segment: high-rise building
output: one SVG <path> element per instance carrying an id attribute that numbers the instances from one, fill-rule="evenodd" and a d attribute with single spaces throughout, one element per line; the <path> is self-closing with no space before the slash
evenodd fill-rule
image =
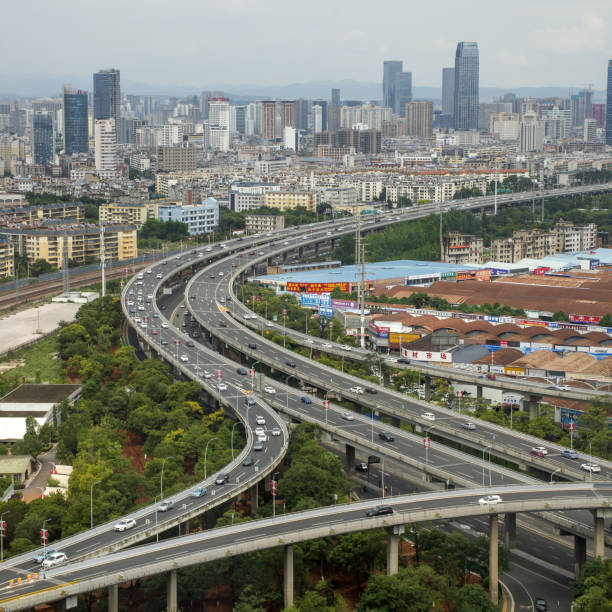
<path id="1" fill-rule="evenodd" d="M 454 116 L 454 127 L 458 130 L 475 130 L 478 126 L 479 96 L 479 59 L 478 46 L 476 42 L 459 42 L 457 46 L 455 61 Z"/>
<path id="2" fill-rule="evenodd" d="M 87 92 L 79 91 L 73 92 L 70 85 L 64 85 L 63 90 L 64 124 L 63 137 L 64 135 L 64 150 L 66 155 L 71 155 L 74 153 L 87 153 L 89 149 L 88 116 L 88 96 Z"/>
<path id="3" fill-rule="evenodd" d="M 296 99 L 296 128 L 299 130 L 307 130 L 309 126 L 308 123 L 308 118 L 310 111 L 311 105 L 310 100 L 300 99 Z"/>
<path id="4" fill-rule="evenodd" d="M 243 105 L 238 105 L 233 107 L 235 115 L 235 131 L 243 135 L 247 133 L 246 128 L 247 107 Z"/>
<path id="5" fill-rule="evenodd" d="M 117 157 L 117 144 L 115 124 L 114 118 L 108 119 L 99 119 L 95 121 L 94 134 L 95 158 L 95 166 L 97 172 L 108 175 L 116 173 Z"/>
<path id="6" fill-rule="evenodd" d="M 322 107 L 318 104 L 313 104 L 312 109 L 312 129 L 315 134 L 323 132 Z"/>
<path id="7" fill-rule="evenodd" d="M 403 61 L 384 61 L 383 68 L 383 106 L 393 108 L 393 112 L 397 114 L 397 110 L 394 106 L 396 97 L 395 95 L 396 81 L 396 75 L 403 70 Z"/>
<path id="8" fill-rule="evenodd" d="M 261 137 L 265 140 L 276 140 L 276 101 L 261 101 Z"/>
<path id="9" fill-rule="evenodd" d="M 410 136 L 415 136 L 425 138 L 431 137 L 432 131 L 433 109 L 433 101 L 425 100 L 419 100 L 406 103 L 405 107 L 406 129 L 406 134 Z"/>
<path id="10" fill-rule="evenodd" d="M 340 106 L 341 96 L 341 90 L 337 88 L 332 88 L 331 93 L 331 104 L 335 106 Z"/>
<path id="11" fill-rule="evenodd" d="M 572 127 L 577 127 L 582 129 L 584 125 L 584 120 L 592 117 L 592 107 L 593 93 L 591 89 L 579 91 L 581 92 L 570 97 L 570 108 L 572 120 Z"/>
<path id="12" fill-rule="evenodd" d="M 605 141 L 607 145 L 612 145 L 612 60 L 609 60 L 608 64 L 607 81 L 607 89 L 606 112 L 605 135 Z"/>
<path id="13" fill-rule="evenodd" d="M 220 98 L 208 98 L 208 143 L 211 148 L 224 152 L 229 151 L 230 139 L 230 113 L 229 100 L 222 97 Z"/>
<path id="14" fill-rule="evenodd" d="M 543 147 L 544 131 L 544 126 L 543 122 L 539 120 L 536 113 L 525 113 L 520 124 L 520 153 L 542 151 Z"/>
<path id="15" fill-rule="evenodd" d="M 454 100 L 455 78 L 455 71 L 454 67 L 446 67 L 442 69 L 442 114 L 452 116 L 454 112 Z"/>
<path id="16" fill-rule="evenodd" d="M 294 128 L 296 127 L 296 101 L 280 101 L 280 125 L 281 133 L 285 134 L 284 133 L 284 128 L 288 126 Z"/>
<path id="17" fill-rule="evenodd" d="M 116 132 L 119 133 L 121 96 L 120 89 L 120 71 L 116 69 L 106 69 L 93 74 L 94 98 L 94 112 L 93 116 L 94 120 L 103 119 L 113 119 Z"/>
<path id="18" fill-rule="evenodd" d="M 406 103 L 412 101 L 412 72 L 400 72 L 396 74 L 394 109 L 395 113 L 403 117 L 405 116 Z"/>
<path id="19" fill-rule="evenodd" d="M 52 113 L 48 111 L 38 111 L 33 114 L 32 123 L 32 155 L 34 164 L 47 165 L 52 164 L 54 157 L 54 140 L 53 117 Z"/>
<path id="20" fill-rule="evenodd" d="M 593 103 L 591 106 L 591 110 L 592 118 L 596 119 L 597 128 L 605 128 L 605 116 L 606 104 L 600 103 Z"/>
<path id="21" fill-rule="evenodd" d="M 321 111 L 322 131 L 326 131 L 328 128 L 328 111 L 327 113 L 328 105 L 328 100 L 313 100 L 311 105 L 317 105 L 321 107 Z"/>

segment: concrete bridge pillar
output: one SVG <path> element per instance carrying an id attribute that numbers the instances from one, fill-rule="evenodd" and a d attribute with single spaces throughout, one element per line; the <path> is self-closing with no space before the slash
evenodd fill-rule
<path id="1" fill-rule="evenodd" d="M 578 535 L 574 535 L 574 569 L 575 577 L 577 578 L 581 576 L 583 567 L 586 562 L 587 557 L 587 553 L 586 538 Z"/>
<path id="2" fill-rule="evenodd" d="M 293 545 L 286 545 L 284 552 L 284 607 L 287 608 L 292 606 L 294 597 L 294 584 L 293 549 Z"/>
<path id="3" fill-rule="evenodd" d="M 593 540 L 594 538 L 594 549 L 593 553 L 595 558 L 601 557 L 603 560 L 604 556 L 604 518 L 598 516 L 594 512 Z"/>
<path id="4" fill-rule="evenodd" d="M 504 540 L 506 548 L 511 549 L 515 548 L 516 544 L 516 513 L 506 513 L 504 520 Z"/>
<path id="5" fill-rule="evenodd" d="M 349 444 L 345 444 L 345 449 L 346 465 L 347 471 L 353 470 L 355 463 L 355 447 Z"/>
<path id="6" fill-rule="evenodd" d="M 177 587 L 177 570 L 171 570 L 167 576 L 167 601 L 166 612 L 177 612 L 178 608 Z"/>
<path id="7" fill-rule="evenodd" d="M 499 597 L 498 574 L 498 533 L 499 519 L 497 514 L 492 514 L 489 518 L 489 592 L 492 603 L 497 606 Z"/>
<path id="8" fill-rule="evenodd" d="M 258 507 L 258 483 L 253 484 L 250 489 L 251 510 L 251 514 L 256 514 Z"/>
<path id="9" fill-rule="evenodd" d="M 118 584 L 114 584 L 108 588 L 108 612 L 118 612 L 119 606 L 119 601 Z"/>
<path id="10" fill-rule="evenodd" d="M 398 428 L 400 427 L 400 418 L 398 417 L 391 417 L 391 425 Z"/>
<path id="11" fill-rule="evenodd" d="M 398 570 L 399 541 L 399 537 L 403 530 L 403 525 L 397 526 L 387 528 L 387 575 L 392 575 L 397 574 Z"/>
<path id="12" fill-rule="evenodd" d="M 429 376 L 425 376 L 424 379 L 424 396 L 425 401 L 431 401 L 431 377 Z"/>
<path id="13" fill-rule="evenodd" d="M 482 385 L 477 385 L 476 387 L 477 399 L 482 399 L 483 395 L 483 389 Z"/>
<path id="14" fill-rule="evenodd" d="M 188 534 L 189 532 L 189 521 L 185 521 L 178 524 L 179 531 L 179 536 L 183 536 Z"/>

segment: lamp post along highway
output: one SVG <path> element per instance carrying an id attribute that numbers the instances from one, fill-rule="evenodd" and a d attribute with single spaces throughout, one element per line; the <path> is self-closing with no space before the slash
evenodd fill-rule
<path id="1" fill-rule="evenodd" d="M 3 560 L 3 544 L 4 538 L 6 534 L 6 523 L 3 518 L 7 514 L 11 513 L 10 509 L 0 514 L 0 562 L 4 561 Z"/>
<path id="2" fill-rule="evenodd" d="M 91 484 L 90 489 L 90 528 L 93 528 L 93 489 L 96 484 L 99 484 L 103 481 L 99 480 Z"/>
<path id="3" fill-rule="evenodd" d="M 209 444 L 213 441 L 218 439 L 217 437 L 213 437 L 208 440 L 205 448 L 204 463 L 204 478 L 206 481 L 207 475 L 207 453 Z"/>
<path id="4" fill-rule="evenodd" d="M 52 520 L 52 518 L 46 518 L 43 522 L 41 533 L 41 537 L 43 541 L 43 564 L 47 557 L 48 530 L 47 532 L 46 528 L 46 523 Z M 47 577 L 46 576 L 44 570 L 44 565 L 43 568 L 43 578 Z"/>
<path id="5" fill-rule="evenodd" d="M 160 480 L 160 501 L 163 500 L 163 477 L 164 473 L 165 463 L 168 459 L 173 459 L 173 456 L 169 456 L 165 458 L 164 459 L 162 465 Z"/>
<path id="6" fill-rule="evenodd" d="M 231 432 L 231 448 L 232 460 L 234 460 L 234 449 L 233 440 L 235 427 L 242 424 L 242 422 L 241 421 L 237 421 L 237 422 L 233 424 Z"/>

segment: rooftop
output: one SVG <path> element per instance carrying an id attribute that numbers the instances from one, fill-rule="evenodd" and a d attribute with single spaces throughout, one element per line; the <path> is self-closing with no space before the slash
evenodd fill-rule
<path id="1" fill-rule="evenodd" d="M 0 399 L 0 403 L 41 403 L 46 404 L 51 403 L 57 403 L 62 401 L 80 389 L 80 385 L 72 384 L 23 384 L 18 387 Z"/>

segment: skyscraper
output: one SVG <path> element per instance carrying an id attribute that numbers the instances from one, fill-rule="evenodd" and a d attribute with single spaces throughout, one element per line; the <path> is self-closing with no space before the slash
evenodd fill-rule
<path id="1" fill-rule="evenodd" d="M 225 152 L 229 151 L 230 139 L 230 115 L 229 100 L 222 97 L 220 98 L 208 98 L 208 141 L 211 148 Z"/>
<path id="2" fill-rule="evenodd" d="M 297 129 L 302 130 L 308 130 L 308 116 L 310 112 L 311 105 L 310 100 L 301 99 L 301 98 L 296 100 L 296 125 Z"/>
<path id="3" fill-rule="evenodd" d="M 394 109 L 395 113 L 403 117 L 405 116 L 406 103 L 412 101 L 412 72 L 400 72 L 396 74 Z"/>
<path id="4" fill-rule="evenodd" d="M 95 156 L 95 162 L 96 172 L 107 174 L 113 174 L 116 172 L 117 158 L 117 144 L 115 122 L 113 118 L 108 119 L 101 119 L 95 120 L 94 134 Z"/>
<path id="5" fill-rule="evenodd" d="M 261 135 L 264 140 L 276 140 L 276 101 L 261 101 Z"/>
<path id="6" fill-rule="evenodd" d="M 322 131 L 327 131 L 328 127 L 328 120 L 327 122 L 328 114 L 327 110 L 328 108 L 328 100 L 313 100 L 312 103 L 313 106 L 317 105 L 321 107 L 321 125 Z"/>
<path id="7" fill-rule="evenodd" d="M 476 42 L 459 42 L 457 46 L 455 61 L 454 111 L 454 127 L 458 130 L 468 130 L 477 129 L 478 125 L 479 95 L 479 61 L 478 46 Z"/>
<path id="8" fill-rule="evenodd" d="M 51 112 L 45 111 L 38 111 L 34 113 L 32 121 L 32 152 L 33 160 L 35 164 L 47 165 L 53 163 L 54 153 L 54 141 L 53 118 Z"/>
<path id="9" fill-rule="evenodd" d="M 428 100 L 418 100 L 410 102 L 405 105 L 406 129 L 406 134 L 410 136 L 415 136 L 425 138 L 432 136 L 433 103 Z"/>
<path id="10" fill-rule="evenodd" d="M 93 74 L 94 96 L 94 120 L 103 119 L 113 119 L 115 128 L 117 133 L 119 132 L 121 95 L 120 92 L 120 71 L 116 69 L 106 69 Z"/>
<path id="11" fill-rule="evenodd" d="M 455 69 L 452 67 L 446 67 L 442 69 L 442 114 L 447 115 L 453 115 L 454 109 L 454 99 L 455 77 Z"/>
<path id="12" fill-rule="evenodd" d="M 284 135 L 284 128 L 288 126 L 294 128 L 296 127 L 296 101 L 280 101 L 280 118 L 281 122 L 280 125 L 281 131 Z"/>
<path id="13" fill-rule="evenodd" d="M 608 64 L 607 83 L 606 117 L 605 132 L 605 140 L 607 145 L 612 145 L 612 60 L 609 60 Z"/>
<path id="14" fill-rule="evenodd" d="M 71 155 L 74 153 L 87 153 L 89 149 L 88 135 L 88 96 L 87 92 L 80 91 L 72 92 L 71 85 L 64 85 L 63 90 L 64 122 L 64 150 L 66 155 Z"/>
<path id="15" fill-rule="evenodd" d="M 385 61 L 383 67 L 383 106 L 393 108 L 393 111 L 397 113 L 397 109 L 394 108 L 395 102 L 396 75 L 403 70 L 403 61 Z"/>
<path id="16" fill-rule="evenodd" d="M 340 89 L 336 88 L 332 88 L 331 93 L 331 101 L 332 105 L 337 106 L 341 105 L 340 104 L 341 98 L 341 93 Z"/>

